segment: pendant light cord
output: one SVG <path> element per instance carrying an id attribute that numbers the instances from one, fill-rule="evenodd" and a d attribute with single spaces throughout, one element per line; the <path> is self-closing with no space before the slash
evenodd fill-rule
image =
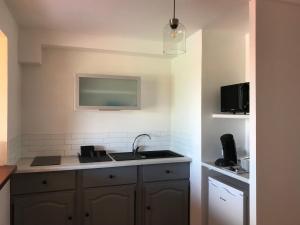
<path id="1" fill-rule="evenodd" d="M 174 9 L 173 14 L 173 18 L 177 18 L 175 16 L 176 4 L 176 0 L 174 0 L 174 7 L 173 11 Z"/>

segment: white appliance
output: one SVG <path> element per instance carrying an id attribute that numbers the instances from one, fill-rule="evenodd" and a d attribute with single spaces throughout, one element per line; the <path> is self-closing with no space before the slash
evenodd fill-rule
<path id="1" fill-rule="evenodd" d="M 209 210 L 208 215 L 209 213 L 208 224 L 211 225 L 246 225 L 246 194 L 242 191 L 235 188 L 219 181 L 211 177 L 208 178 L 209 184 Z"/>
<path id="2" fill-rule="evenodd" d="M 250 158 L 248 157 L 244 157 L 240 159 L 240 164 L 243 169 L 249 172 L 250 166 Z"/>

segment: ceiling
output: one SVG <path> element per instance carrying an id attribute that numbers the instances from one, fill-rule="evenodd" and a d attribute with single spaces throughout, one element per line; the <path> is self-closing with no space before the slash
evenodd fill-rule
<path id="1" fill-rule="evenodd" d="M 118 36 L 151 40 L 161 40 L 161 35 L 163 27 L 172 16 L 173 0 L 7 0 L 5 1 L 21 27 L 39 29 L 47 29 L 71 32 L 82 32 L 92 34 L 97 34 L 111 36 Z M 177 16 L 186 27 L 189 35 L 209 24 L 221 16 L 248 4 L 248 0 L 177 0 Z"/>

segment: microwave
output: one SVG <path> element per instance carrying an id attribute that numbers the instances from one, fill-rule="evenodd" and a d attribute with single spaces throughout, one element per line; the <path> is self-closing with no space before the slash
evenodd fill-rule
<path id="1" fill-rule="evenodd" d="M 224 86 L 221 87 L 221 112 L 234 113 L 232 114 L 238 113 L 242 113 L 246 114 L 249 113 L 249 82 L 245 82 L 247 83 L 242 83 Z"/>

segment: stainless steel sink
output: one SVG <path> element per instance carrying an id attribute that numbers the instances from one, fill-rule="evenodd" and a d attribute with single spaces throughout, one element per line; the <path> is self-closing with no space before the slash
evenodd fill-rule
<path id="1" fill-rule="evenodd" d="M 133 152 L 115 153 L 111 153 L 109 154 L 114 160 L 119 161 L 135 160 L 148 159 L 170 158 L 179 157 L 183 157 L 183 156 L 174 152 L 167 150 L 164 150 L 160 151 L 151 151 L 139 152 L 135 154 Z"/>

